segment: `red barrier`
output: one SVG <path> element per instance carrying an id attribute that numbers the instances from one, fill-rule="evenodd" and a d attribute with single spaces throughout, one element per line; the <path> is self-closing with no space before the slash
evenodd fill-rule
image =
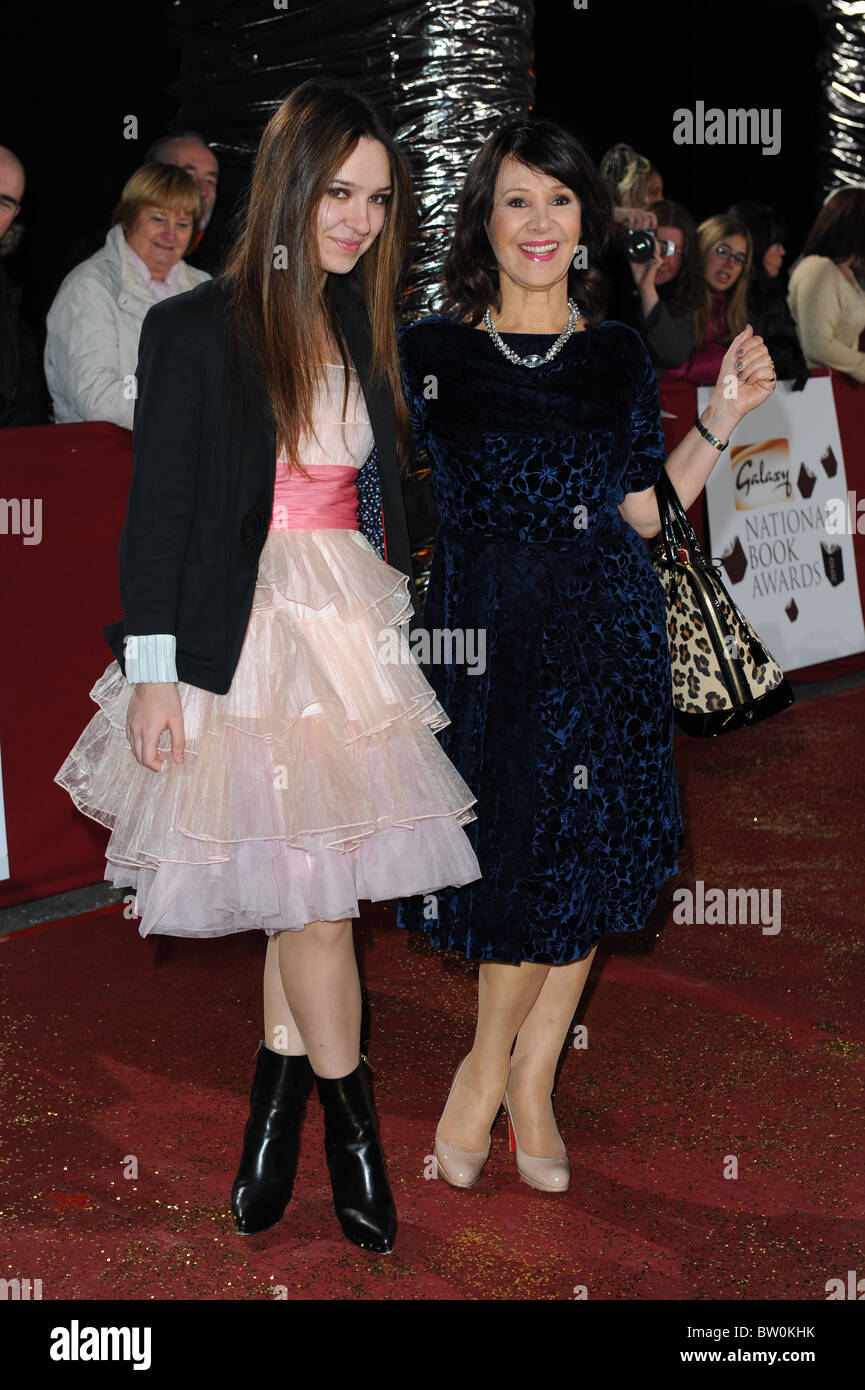
<path id="1" fill-rule="evenodd" d="M 102 881 L 107 830 L 80 814 L 65 791 L 51 779 L 96 708 L 88 693 L 113 657 L 99 629 L 121 615 L 117 576 L 117 549 L 132 469 L 131 434 L 113 425 L 97 423 L 0 430 L 0 475 L 4 499 L 41 499 L 41 538 L 38 544 L 25 544 L 22 534 L 0 535 L 0 591 L 4 595 L 2 643 L 8 658 L 5 678 L 0 684 L 0 747 L 11 878 L 0 882 L 0 908 Z M 832 377 L 849 487 L 865 497 L 865 388 L 844 377 Z M 660 389 L 668 450 L 694 425 L 697 387 L 675 381 Z M 865 653 L 791 673 L 799 680 L 828 678 L 865 666 Z M 865 610 L 865 535 L 855 537 L 859 585 Z M 706 537 L 705 501 L 701 498 L 689 511 L 701 541 Z"/>
<path id="2" fill-rule="evenodd" d="M 117 551 L 132 471 L 131 433 L 108 423 L 6 429 L 0 432 L 0 477 L 4 499 L 41 499 L 41 543 L 26 545 L 21 535 L 0 535 L 0 591 L 2 595 L 2 647 L 8 658 L 0 688 L 0 750 L 11 878 L 0 882 L 0 908 L 102 880 L 108 831 L 79 812 L 66 791 L 51 780 L 96 707 L 88 693 L 113 657 L 99 627 L 121 615 L 117 571 Z"/>

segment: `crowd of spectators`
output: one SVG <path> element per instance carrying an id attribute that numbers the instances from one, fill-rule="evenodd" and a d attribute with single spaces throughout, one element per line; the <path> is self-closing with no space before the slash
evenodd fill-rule
<path id="1" fill-rule="evenodd" d="M 865 352 L 858 346 L 865 327 L 865 185 L 836 188 L 826 198 L 787 280 L 784 264 L 789 230 L 782 212 L 758 201 L 740 201 L 696 225 L 686 207 L 663 197 L 662 177 L 647 157 L 620 142 L 604 155 L 599 168 L 614 201 L 614 220 L 604 266 L 608 285 L 608 316 L 632 324 L 645 340 L 660 380 L 685 379 L 701 384 L 714 384 L 727 346 L 749 324 L 767 342 L 779 379 L 792 381 L 794 391 L 805 388 L 811 368 L 829 367 L 865 383 Z"/>
<path id="2" fill-rule="evenodd" d="M 803 390 L 812 367 L 830 367 L 865 383 L 865 353 L 858 346 L 865 327 L 865 185 L 837 188 L 826 199 L 786 280 L 788 228 L 782 212 L 759 202 L 741 201 L 697 224 L 685 205 L 665 197 L 661 171 L 629 145 L 620 142 L 604 154 L 599 169 L 613 197 L 614 215 L 603 266 L 607 284 L 607 317 L 631 324 L 644 338 L 659 378 L 713 384 L 730 341 L 749 323 L 766 340 L 779 378 Z M 197 131 L 175 131 L 156 140 L 123 189 L 104 240 L 77 243 L 47 316 L 44 355 L 20 313 L 20 293 L 2 265 L 22 235 L 18 218 L 25 190 L 25 169 L 12 151 L 0 146 L 0 426 L 101 420 L 132 428 L 138 339 L 144 315 L 156 301 L 192 288 L 217 268 L 216 248 L 200 248 L 217 198 L 218 160 Z"/>
<path id="3" fill-rule="evenodd" d="M 16 154 L 0 145 L 0 427 L 102 420 L 132 429 L 139 333 L 144 316 L 155 302 L 190 289 L 209 277 L 216 249 L 201 245 L 214 208 L 219 174 L 218 160 L 197 131 L 178 131 L 165 135 L 147 150 L 143 164 L 126 180 L 106 233 L 77 242 L 69 251 L 67 268 L 46 317 L 44 353 L 20 312 L 20 289 L 13 285 L 1 261 L 14 250 L 21 234 L 18 218 L 25 190 L 25 171 Z"/>

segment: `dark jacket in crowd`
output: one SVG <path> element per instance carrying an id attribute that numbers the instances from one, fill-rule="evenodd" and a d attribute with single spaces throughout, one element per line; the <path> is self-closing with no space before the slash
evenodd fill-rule
<path id="1" fill-rule="evenodd" d="M 625 238 L 617 232 L 613 234 L 598 264 L 605 278 L 605 319 L 623 322 L 633 327 L 637 326 L 640 307 L 639 291 L 634 281 L 625 249 Z"/>
<path id="2" fill-rule="evenodd" d="M 638 319 L 636 325 L 648 348 L 658 376 L 666 369 L 678 367 L 690 357 L 693 351 L 695 330 L 693 309 L 679 304 L 659 292 L 659 299 L 647 316 L 643 314 L 641 301 L 638 305 Z"/>
<path id="3" fill-rule="evenodd" d="M 665 294 L 665 286 L 659 292 L 659 301 L 646 317 L 643 313 L 641 295 L 632 275 L 623 237 L 615 236 L 610 242 L 601 262 L 606 284 L 606 305 L 605 318 L 626 323 L 641 334 L 650 353 L 658 378 L 665 369 L 680 366 L 692 353 L 694 341 L 694 323 L 692 310 L 681 306 Z"/>
<path id="4" fill-rule="evenodd" d="M 12 283 L 4 266 L 0 261 L 0 428 L 46 424 L 50 422 L 50 399 L 44 377 L 42 358 L 36 339 L 20 314 L 21 289 Z"/>
<path id="5" fill-rule="evenodd" d="M 764 339 L 773 361 L 778 380 L 794 380 L 794 390 L 802 390 L 808 379 L 809 372 L 787 301 L 786 277 L 760 274 L 750 286 L 748 300 L 748 316 L 755 333 Z"/>
<path id="6" fill-rule="evenodd" d="M 221 695 L 229 691 L 249 622 L 261 552 L 267 539 L 272 514 L 276 461 L 275 424 L 251 353 L 241 350 L 229 409 L 229 336 L 225 284 L 219 277 L 155 305 L 145 316 L 140 337 L 133 433 L 134 467 L 118 554 L 123 618 L 101 629 L 125 676 L 124 636 L 163 633 L 175 634 L 177 679 Z M 332 277 L 334 301 L 367 404 L 378 459 L 386 562 L 412 579 L 408 528 L 397 460 L 392 398 L 388 386 L 371 381 L 372 330 L 353 273 Z"/>

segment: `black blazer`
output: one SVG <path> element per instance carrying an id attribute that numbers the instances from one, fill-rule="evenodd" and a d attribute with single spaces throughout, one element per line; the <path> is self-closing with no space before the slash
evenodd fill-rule
<path id="1" fill-rule="evenodd" d="M 228 693 L 250 618 L 260 555 L 269 532 L 275 484 L 276 434 L 260 375 L 248 353 L 241 352 L 229 410 L 227 305 L 224 284 L 216 278 L 154 306 L 145 316 L 140 337 L 133 433 L 134 467 L 118 554 L 122 619 L 101 629 L 125 676 L 123 642 L 126 634 L 175 634 L 177 679 L 219 694 Z M 354 276 L 333 276 L 335 303 L 366 402 L 379 462 L 386 561 L 412 579 L 409 537 L 396 454 L 392 399 L 388 385 L 370 383 L 372 344 L 370 324 Z M 417 614 L 413 581 L 409 591 Z"/>

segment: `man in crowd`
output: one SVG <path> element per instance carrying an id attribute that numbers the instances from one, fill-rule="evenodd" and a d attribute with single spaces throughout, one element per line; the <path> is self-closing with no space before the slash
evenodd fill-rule
<path id="1" fill-rule="evenodd" d="M 41 364 L 41 355 L 35 339 L 20 315 L 21 289 L 13 284 L 0 259 L 0 428 L 49 423 L 49 400 Z M 25 184 L 25 171 L 18 157 L 6 147 L 0 145 L 0 258 L 10 255 L 20 238 L 20 227 L 12 226 L 20 210 Z"/>
<path id="2" fill-rule="evenodd" d="M 189 263 L 213 273 L 219 253 L 215 235 L 210 237 L 202 249 L 201 242 L 212 215 L 216 199 L 219 174 L 218 160 L 199 133 L 194 131 L 177 131 L 164 135 L 149 147 L 145 156 L 146 161 L 154 160 L 183 168 L 195 181 L 204 206 L 204 212 L 198 241 L 187 257 Z"/>

